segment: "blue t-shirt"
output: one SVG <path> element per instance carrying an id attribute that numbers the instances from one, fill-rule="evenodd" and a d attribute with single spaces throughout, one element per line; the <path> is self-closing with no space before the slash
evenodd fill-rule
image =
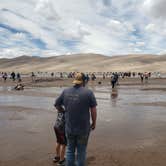
<path id="1" fill-rule="evenodd" d="M 90 114 L 89 109 L 96 106 L 97 104 L 96 99 L 92 91 L 84 87 L 75 87 L 74 85 L 74 87 L 66 89 L 62 92 L 62 93 L 57 99 L 55 103 L 55 106 L 64 106 L 65 110 L 65 132 L 69 134 L 74 134 L 78 135 L 83 134 L 88 134 L 90 130 Z"/>

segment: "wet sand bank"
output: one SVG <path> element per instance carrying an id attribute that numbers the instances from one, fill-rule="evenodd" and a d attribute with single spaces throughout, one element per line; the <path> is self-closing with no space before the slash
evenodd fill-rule
<path id="1" fill-rule="evenodd" d="M 89 140 L 87 162 L 89 166 L 166 166 L 166 161 L 165 157 L 166 147 L 165 145 L 166 141 L 166 104 L 165 106 L 166 96 L 164 90 L 157 90 L 153 88 L 162 86 L 162 88 L 166 88 L 164 84 L 160 81 L 145 86 L 151 90 L 142 90 L 145 85 L 122 85 L 121 81 L 119 87 L 114 91 L 115 95 L 112 95 L 112 90 L 106 81 L 105 85 L 89 87 L 94 90 L 98 104 L 98 118 L 96 130 L 92 132 Z M 0 166 L 8 166 L 12 165 L 19 166 L 36 166 L 40 165 L 47 166 L 57 165 L 51 162 L 54 155 L 54 150 L 55 136 L 52 128 L 56 117 L 56 111 L 53 106 L 54 101 L 57 95 L 60 94 L 64 87 L 46 88 L 28 87 L 23 91 L 11 91 L 10 88 L 6 88 L 0 90 L 0 145 Z M 127 80 L 130 84 L 134 84 L 131 80 Z"/>

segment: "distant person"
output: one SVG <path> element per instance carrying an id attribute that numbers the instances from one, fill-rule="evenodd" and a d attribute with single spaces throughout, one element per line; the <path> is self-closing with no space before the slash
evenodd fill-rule
<path id="1" fill-rule="evenodd" d="M 118 84 L 118 77 L 119 77 L 117 73 L 113 73 L 113 75 L 111 77 L 111 82 L 112 88 L 114 88 L 116 84 L 117 82 Z"/>
<path id="2" fill-rule="evenodd" d="M 15 80 L 16 75 L 15 72 L 12 72 L 11 74 L 11 78 L 14 82 Z"/>
<path id="3" fill-rule="evenodd" d="M 141 82 L 143 85 L 144 77 L 143 73 L 140 73 Z"/>
<path id="4" fill-rule="evenodd" d="M 148 82 L 149 75 L 146 71 L 144 75 L 145 79 L 145 83 L 149 83 Z"/>
<path id="5" fill-rule="evenodd" d="M 20 73 L 17 73 L 16 77 L 19 83 L 20 82 L 23 80 L 21 80 L 21 76 Z"/>
<path id="6" fill-rule="evenodd" d="M 3 73 L 2 77 L 5 83 L 6 81 L 8 76 L 6 72 L 4 73 Z"/>
<path id="7" fill-rule="evenodd" d="M 148 74 L 149 78 L 150 78 L 152 74 L 151 73 L 150 71 Z"/>
<path id="8" fill-rule="evenodd" d="M 136 73 L 134 72 L 132 74 L 134 78 L 136 75 Z"/>
<path id="9" fill-rule="evenodd" d="M 31 74 L 32 82 L 36 81 L 35 80 L 35 75 L 33 71 Z"/>
<path id="10" fill-rule="evenodd" d="M 87 73 L 86 76 L 86 83 L 88 83 L 90 78 L 89 79 L 89 75 Z"/>
<path id="11" fill-rule="evenodd" d="M 128 77 L 131 77 L 131 72 L 128 72 Z"/>
<path id="12" fill-rule="evenodd" d="M 60 76 L 60 78 L 63 78 L 63 73 L 61 71 Z"/>
<path id="13" fill-rule="evenodd" d="M 21 84 L 17 84 L 14 88 L 14 90 L 24 90 L 24 85 L 20 83 Z"/>
<path id="14" fill-rule="evenodd" d="M 95 81 L 96 79 L 96 77 L 94 73 L 92 73 L 91 78 L 92 81 Z"/>
<path id="15" fill-rule="evenodd" d="M 52 71 L 51 76 L 52 77 L 54 77 L 54 73 Z"/>
<path id="16" fill-rule="evenodd" d="M 58 163 L 57 165 L 60 166 L 65 165 L 65 151 L 67 143 L 65 133 L 65 110 L 63 109 L 59 111 L 58 112 L 57 119 L 55 124 L 54 129 L 56 136 L 57 140 L 56 145 L 56 155 L 53 160 L 53 162 Z M 56 107 L 56 104 L 55 105 Z"/>
<path id="17" fill-rule="evenodd" d="M 103 79 L 107 78 L 106 77 L 105 72 L 103 75 Z"/>
<path id="18" fill-rule="evenodd" d="M 86 155 L 86 151 L 90 132 L 90 130 L 94 130 L 96 126 L 96 119 L 97 115 L 96 110 L 96 105 L 97 105 L 95 97 L 92 91 L 84 87 L 85 84 L 84 75 L 83 73 L 77 73 L 73 82 L 74 86 L 70 88 L 64 90 L 60 96 L 58 98 L 55 105 L 58 110 L 61 111 L 65 110 L 65 130 L 67 138 L 67 142 L 66 161 L 66 166 L 75 166 L 75 160 L 76 162 L 76 166 L 85 166 Z M 92 124 L 90 124 L 90 123 L 90 118 L 91 116 Z"/>
<path id="19" fill-rule="evenodd" d="M 116 80 L 114 75 L 112 75 L 111 78 L 111 83 L 113 89 L 115 86 Z"/>

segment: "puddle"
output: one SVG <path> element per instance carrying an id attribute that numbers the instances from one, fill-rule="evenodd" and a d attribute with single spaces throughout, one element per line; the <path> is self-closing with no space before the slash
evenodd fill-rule
<path id="1" fill-rule="evenodd" d="M 39 109 L 43 109 L 50 110 L 54 108 L 53 106 L 55 99 L 50 97 L 35 97 L 31 96 L 17 95 L 10 95 L 12 96 L 8 95 L 0 95 L 0 105 L 7 106 L 16 106 L 30 108 Z"/>
<path id="2" fill-rule="evenodd" d="M 99 86 L 91 89 L 95 90 L 94 91 L 95 95 L 97 99 L 99 109 L 101 107 L 103 108 L 98 111 L 101 112 L 106 112 L 107 108 L 110 110 L 113 108 L 114 112 L 116 110 L 123 110 L 123 108 L 127 109 L 128 110 L 133 110 L 133 102 L 134 103 L 152 103 L 160 102 L 162 103 L 166 101 L 166 97 L 165 93 L 161 93 L 160 91 L 155 91 L 151 90 L 147 91 L 142 91 L 139 85 L 137 88 L 136 86 L 130 87 L 125 86 L 119 87 L 113 91 L 111 90 L 110 86 L 102 87 Z M 5 95 L 0 95 L 0 105 L 13 106 L 18 106 L 30 108 L 46 109 L 49 110 L 53 108 L 53 103 L 54 105 L 55 98 L 51 97 L 37 96 L 36 97 L 32 96 L 19 95 L 15 95 L 3 94 Z M 42 94 L 50 94 L 48 93 L 55 94 L 59 94 L 63 91 L 64 87 L 52 87 L 50 88 L 33 88 L 25 89 L 25 91 L 32 92 L 42 92 Z M 12 87 L 0 87 L 0 90 L 6 90 L 10 91 Z M 139 104 L 137 104 L 134 108 L 139 107 Z M 141 108 L 141 104 L 140 105 Z"/>
<path id="3" fill-rule="evenodd" d="M 65 87 L 47 87 L 49 88 L 45 87 L 43 88 L 41 87 L 38 87 L 34 88 L 30 88 L 26 89 L 25 87 L 25 91 L 36 92 L 46 93 L 57 94 L 57 93 L 60 94 Z"/>
<path id="4" fill-rule="evenodd" d="M 12 87 L 8 86 L 10 87 L 6 86 L 0 86 L 0 91 L 11 91 L 12 89 Z"/>

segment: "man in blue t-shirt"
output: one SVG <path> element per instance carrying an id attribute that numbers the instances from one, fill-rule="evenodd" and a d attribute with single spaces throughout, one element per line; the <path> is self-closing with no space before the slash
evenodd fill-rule
<path id="1" fill-rule="evenodd" d="M 74 86 L 70 88 L 64 90 L 61 95 L 57 98 L 55 105 L 56 107 L 59 111 L 63 111 L 65 108 L 65 129 L 67 140 L 66 164 L 66 166 L 74 166 L 75 164 L 75 153 L 77 150 L 77 166 L 83 166 L 85 165 L 86 155 L 86 150 L 89 136 L 90 130 L 94 130 L 96 126 L 96 122 L 97 114 L 96 108 L 97 104 L 96 99 L 92 91 L 84 87 L 85 82 L 85 78 L 83 73 L 77 73 L 73 82 Z M 90 119 L 92 120 L 92 124 L 90 124 Z"/>

